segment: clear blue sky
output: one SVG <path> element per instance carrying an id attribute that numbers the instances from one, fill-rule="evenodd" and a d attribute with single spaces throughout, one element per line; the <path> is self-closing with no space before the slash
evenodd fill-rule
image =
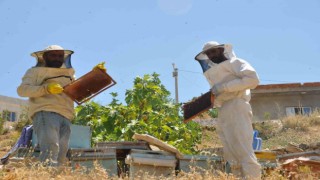
<path id="1" fill-rule="evenodd" d="M 301 82 L 314 82 L 319 81 L 320 73 L 320 0 L 302 0 L 270 0 L 266 1 L 256 0 L 152 0 L 128 1 L 120 0 L 115 1 L 97 0 L 93 1 L 57 0 L 53 1 L 41 0 L 18 1 L 14 0 L 0 0 L 0 51 L 1 55 L 0 80 L 0 94 L 5 96 L 18 97 L 16 89 L 27 69 L 35 65 L 36 60 L 29 56 L 31 52 L 40 50 L 53 43 L 75 51 L 71 61 L 76 71 L 76 76 L 79 77 L 91 70 L 93 66 L 102 61 L 106 61 L 106 66 L 110 75 L 117 81 L 117 85 L 97 96 L 95 100 L 103 104 L 108 104 L 111 99 L 110 92 L 118 92 L 120 101 L 124 101 L 125 90 L 132 88 L 134 77 L 155 72 L 160 74 L 161 81 L 172 94 L 174 99 L 174 80 L 172 76 L 172 62 L 179 68 L 179 96 L 180 102 L 185 102 L 209 90 L 209 86 L 201 72 L 199 64 L 194 60 L 194 56 L 201 50 L 204 43 L 211 40 L 233 44 L 236 55 L 248 61 L 257 70 L 262 84 Z"/>

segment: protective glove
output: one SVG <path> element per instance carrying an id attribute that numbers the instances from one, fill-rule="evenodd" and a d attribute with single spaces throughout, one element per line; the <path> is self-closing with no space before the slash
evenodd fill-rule
<path id="1" fill-rule="evenodd" d="M 105 72 L 106 74 L 106 69 L 104 65 L 105 63 L 106 62 L 102 62 L 93 67 L 93 70 L 98 70 L 99 69 Z"/>
<path id="2" fill-rule="evenodd" d="M 50 94 L 59 94 L 63 92 L 63 88 L 60 84 L 56 83 L 50 83 L 49 85 L 48 83 L 47 90 Z"/>

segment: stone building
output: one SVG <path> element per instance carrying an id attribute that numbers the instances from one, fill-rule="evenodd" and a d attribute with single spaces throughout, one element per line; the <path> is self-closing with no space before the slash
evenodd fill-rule
<path id="1" fill-rule="evenodd" d="M 320 108 L 320 82 L 313 82 L 311 83 L 304 83 L 276 84 L 260 85 L 251 92 L 252 97 L 250 102 L 252 106 L 253 115 L 255 120 L 279 119 L 280 117 L 296 115 L 298 114 L 307 115 Z"/>
<path id="2" fill-rule="evenodd" d="M 21 114 L 27 107 L 28 101 L 23 99 L 10 97 L 0 95 L 0 112 L 3 119 L 7 121 L 11 121 L 11 122 L 19 120 L 19 118 Z"/>

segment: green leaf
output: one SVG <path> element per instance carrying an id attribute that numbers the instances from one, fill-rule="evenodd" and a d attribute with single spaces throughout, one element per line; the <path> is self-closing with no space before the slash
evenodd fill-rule
<path id="1" fill-rule="evenodd" d="M 136 77 L 133 82 L 133 87 L 125 92 L 125 104 L 120 103 L 117 98 L 118 94 L 116 93 L 110 93 L 113 98 L 110 104 L 104 106 L 92 101 L 88 102 L 83 105 L 76 107 L 76 117 L 74 121 L 75 124 L 89 125 L 92 129 L 92 142 L 107 141 L 118 141 L 123 140 L 128 141 L 132 141 L 132 135 L 135 133 L 139 133 L 148 134 L 167 142 L 177 148 L 184 153 L 196 153 L 195 145 L 201 141 L 201 130 L 199 125 L 192 122 L 185 124 L 182 122 L 181 111 L 181 104 L 175 104 L 172 98 L 170 98 L 170 93 L 161 82 L 159 74 L 155 73 L 151 74 L 147 74 L 142 77 Z"/>

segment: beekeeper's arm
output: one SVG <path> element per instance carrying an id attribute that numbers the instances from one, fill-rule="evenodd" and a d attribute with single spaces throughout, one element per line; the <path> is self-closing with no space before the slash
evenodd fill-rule
<path id="1" fill-rule="evenodd" d="M 19 96 L 24 97 L 39 97 L 48 94 L 57 94 L 62 92 L 64 90 L 63 89 L 60 85 L 55 83 L 46 85 L 38 85 L 36 82 L 36 77 L 34 76 L 37 76 L 33 69 L 29 69 L 26 73 L 22 79 L 22 81 L 21 85 L 17 88 L 17 92 Z"/>
<path id="2" fill-rule="evenodd" d="M 257 74 L 253 67 L 251 65 L 244 61 L 236 59 L 231 63 L 230 70 L 239 78 L 224 83 L 219 85 L 218 86 L 218 91 L 221 92 L 231 92 L 240 91 L 248 89 L 254 89 L 259 83 L 259 79 Z"/>

